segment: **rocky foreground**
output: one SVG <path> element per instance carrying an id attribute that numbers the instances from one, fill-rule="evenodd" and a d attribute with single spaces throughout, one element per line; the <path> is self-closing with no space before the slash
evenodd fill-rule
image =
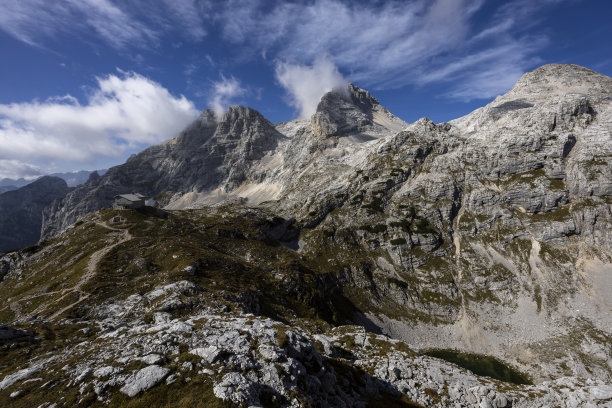
<path id="1" fill-rule="evenodd" d="M 18 406 L 37 393 L 40 401 L 55 402 L 59 406 L 95 403 L 157 405 L 161 402 L 174 406 L 222 406 L 221 401 L 248 407 L 273 406 L 316 406 L 349 407 L 383 406 L 494 407 L 591 406 L 612 399 L 612 387 L 599 381 L 564 378 L 534 386 L 514 386 L 474 374 L 444 361 L 421 355 L 406 345 L 355 326 L 340 326 L 322 334 L 312 334 L 299 328 L 250 314 L 204 311 L 188 318 L 174 318 L 168 313 L 155 311 L 150 324 L 136 321 L 126 322 L 121 314 L 109 313 L 92 334 L 82 322 L 61 323 L 81 332 L 81 341 L 67 348 L 36 359 L 29 366 L 4 377 L 0 384 L 7 401 Z M 168 307 L 186 292 L 197 292 L 198 288 L 187 282 L 179 282 L 141 295 L 135 294 L 120 304 L 108 305 L 115 310 L 144 309 L 143 304 L 158 303 Z"/>

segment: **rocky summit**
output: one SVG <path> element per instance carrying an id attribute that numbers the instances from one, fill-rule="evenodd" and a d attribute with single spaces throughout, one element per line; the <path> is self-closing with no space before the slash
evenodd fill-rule
<path id="1" fill-rule="evenodd" d="M 323 96 L 313 117 L 274 125 L 253 109 L 233 106 L 221 117 L 208 110 L 176 137 L 147 149 L 100 176 L 94 172 L 87 181 L 43 209 L 42 239 L 37 245 L 0 255 L 0 400 L 3 406 L 28 407 L 92 406 L 399 407 L 612 407 L 612 79 L 576 65 L 550 64 L 525 74 L 508 93 L 462 118 L 438 125 L 425 118 L 409 125 L 385 109 L 373 95 L 351 84 Z M 155 199 L 161 208 L 113 209 L 113 196 L 133 191 Z"/>

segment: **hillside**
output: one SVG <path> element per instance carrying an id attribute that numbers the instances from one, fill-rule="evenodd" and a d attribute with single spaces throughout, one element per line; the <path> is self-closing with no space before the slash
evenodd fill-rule
<path id="1" fill-rule="evenodd" d="M 61 198 L 67 194 L 69 189 L 65 181 L 59 178 L 51 177 L 44 177 L 23 187 L 8 191 L 0 194 L 0 252 L 22 248 L 34 244 L 39 241 L 42 222 L 42 211 L 56 199 Z"/>
<path id="2" fill-rule="evenodd" d="M 601 383 L 574 378 L 532 386 L 528 376 L 501 368 L 509 377 L 503 381 L 477 375 L 397 341 L 350 324 L 358 309 L 344 296 L 335 275 L 327 271 L 320 259 L 300 255 L 279 240 L 295 235 L 292 220 L 283 220 L 261 211 L 221 209 L 178 211 L 159 216 L 155 210 L 106 210 L 86 216 L 70 230 L 41 246 L 5 256 L 0 262 L 10 262 L 10 270 L 0 287 L 0 295 L 10 301 L 0 310 L 1 321 L 15 322 L 18 331 L 2 345 L 3 379 L 0 383 L 0 399 L 22 407 L 53 401 L 61 405 L 160 406 L 221 406 L 245 403 L 250 406 L 323 405 L 447 406 L 453 400 L 476 406 L 484 399 L 493 406 L 536 406 L 568 397 L 593 401 L 611 391 Z"/>

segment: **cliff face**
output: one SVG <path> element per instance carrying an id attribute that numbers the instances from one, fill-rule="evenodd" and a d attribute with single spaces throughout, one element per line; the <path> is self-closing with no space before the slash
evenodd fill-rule
<path id="1" fill-rule="evenodd" d="M 50 237 L 69 227 L 79 216 L 110 205 L 113 195 L 131 190 L 156 197 L 171 210 L 221 205 L 246 211 L 256 206 L 284 219 L 293 230 L 274 235 L 301 256 L 311 261 L 355 308 L 350 320 L 422 348 L 452 348 L 495 356 L 531 374 L 536 381 L 564 377 L 612 379 L 612 191 L 612 79 L 578 66 L 551 64 L 525 74 L 508 93 L 464 117 L 438 125 L 425 118 L 408 125 L 383 108 L 374 97 L 354 86 L 324 95 L 313 118 L 272 125 L 252 109 L 234 107 L 218 120 L 208 111 L 174 139 L 148 149 L 99 178 L 95 177 L 46 209 L 42 235 Z M 240 239 L 236 231 L 223 232 Z"/>
<path id="2" fill-rule="evenodd" d="M 63 197 L 68 193 L 69 189 L 65 181 L 55 177 L 44 177 L 32 183 L 20 188 L 0 194 L 0 252 L 25 247 L 36 243 L 40 237 L 40 230 L 42 223 L 42 210 L 56 199 Z"/>
<path id="3" fill-rule="evenodd" d="M 245 178 L 250 163 L 259 159 L 268 151 L 274 149 L 283 137 L 270 123 L 257 112 L 249 108 L 231 107 L 222 118 L 217 119 L 212 111 L 204 111 L 198 119 L 174 138 L 159 145 L 153 146 L 129 158 L 125 164 L 111 168 L 102 177 L 93 177 L 87 182 L 45 210 L 41 237 L 53 236 L 75 222 L 79 216 L 111 206 L 115 195 L 130 192 L 137 192 L 146 196 L 155 197 L 165 205 L 177 192 L 181 195 L 195 191 L 208 191 L 219 187 L 232 188 Z"/>
<path id="4" fill-rule="evenodd" d="M 338 144 L 320 152 L 318 171 L 303 172 L 281 193 L 273 207 L 283 214 L 294 214 L 313 230 L 302 231 L 300 251 L 326 259 L 329 270 L 337 270 L 347 294 L 379 328 L 392 336 L 423 347 L 458 348 L 499 356 L 545 378 L 570 375 L 610 376 L 610 329 L 611 251 L 612 191 L 611 187 L 612 79 L 577 66 L 550 65 L 526 74 L 509 93 L 465 117 L 438 126 L 425 118 L 408 126 L 406 130 L 374 142 L 354 152 Z"/>

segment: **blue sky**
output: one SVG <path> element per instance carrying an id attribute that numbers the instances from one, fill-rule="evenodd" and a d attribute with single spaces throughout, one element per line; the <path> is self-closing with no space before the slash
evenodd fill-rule
<path id="1" fill-rule="evenodd" d="M 219 1 L 201 0 L 1 0 L 0 13 L 0 177 L 32 177 L 51 172 L 102 168 L 122 163 L 132 153 L 172 137 L 208 106 L 221 111 L 231 104 L 251 105 L 274 123 L 309 115 L 324 92 L 349 80 L 374 94 L 391 111 L 409 123 L 424 116 L 438 122 L 460 117 L 507 91 L 524 72 L 549 62 L 576 63 L 612 76 L 612 0 L 435 0 L 351 2 L 338 0 L 320 0 L 303 2 L 240 0 Z"/>

